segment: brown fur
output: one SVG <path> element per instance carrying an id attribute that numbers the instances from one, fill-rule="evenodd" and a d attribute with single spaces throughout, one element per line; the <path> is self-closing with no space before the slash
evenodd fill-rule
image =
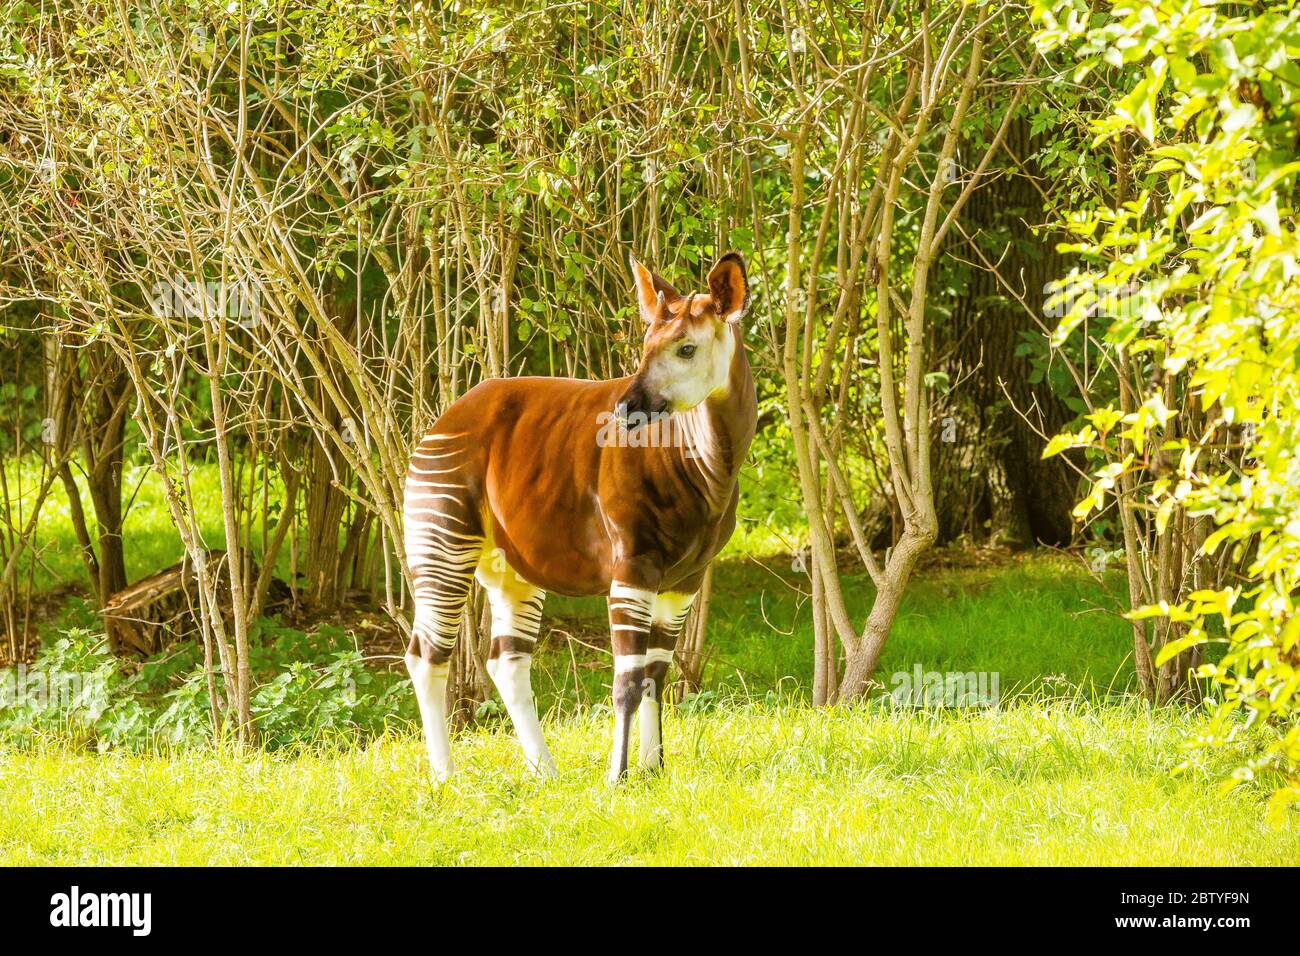
<path id="1" fill-rule="evenodd" d="M 706 479 L 682 447 L 599 447 L 602 413 L 613 413 L 620 400 L 637 388 L 641 374 L 605 381 L 533 377 L 487 380 L 471 390 L 439 419 L 432 431 L 473 435 L 472 450 L 458 477 L 469 484 L 480 513 L 490 524 L 490 539 L 520 576 L 540 588 L 572 596 L 606 593 L 613 579 L 657 591 L 694 591 L 708 563 L 725 544 L 734 529 L 738 473 L 753 435 L 756 411 L 753 383 L 738 322 L 721 322 L 712 294 L 664 300 L 664 313 L 646 328 L 642 367 L 689 324 L 714 323 L 735 340 L 728 394 L 706 400 L 701 408 L 727 452 L 722 473 Z M 726 276 L 724 292 L 736 296 L 735 277 Z"/>

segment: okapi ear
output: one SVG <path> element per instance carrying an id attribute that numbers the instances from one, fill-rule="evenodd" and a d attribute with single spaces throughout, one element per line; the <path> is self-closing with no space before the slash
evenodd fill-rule
<path id="1" fill-rule="evenodd" d="M 737 322 L 742 318 L 748 308 L 750 297 L 744 264 L 740 254 L 730 251 L 718 261 L 710 272 L 707 280 L 711 296 L 719 315 L 728 322 Z"/>
<path id="2" fill-rule="evenodd" d="M 665 305 L 680 298 L 679 293 L 665 280 L 645 267 L 632 256 L 630 262 L 636 288 L 640 314 L 647 324 L 654 322 L 662 316 Z"/>

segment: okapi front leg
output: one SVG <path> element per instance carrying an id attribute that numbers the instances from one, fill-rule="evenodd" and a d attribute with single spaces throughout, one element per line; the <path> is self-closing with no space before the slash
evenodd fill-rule
<path id="1" fill-rule="evenodd" d="M 651 630 L 648 643 L 643 696 L 640 703 L 640 730 L 639 753 L 641 767 L 649 769 L 660 769 L 663 764 L 662 729 L 662 705 L 667 685 L 667 675 L 673 656 L 675 645 L 695 596 L 691 593 L 666 592 L 657 595 L 653 605 Z"/>
<path id="2" fill-rule="evenodd" d="M 618 781 L 627 773 L 631 720 L 641 702 L 647 666 L 647 653 L 655 595 L 653 590 L 615 582 L 610 587 L 609 612 L 614 662 L 613 692 L 614 729 L 609 775 L 611 784 Z"/>

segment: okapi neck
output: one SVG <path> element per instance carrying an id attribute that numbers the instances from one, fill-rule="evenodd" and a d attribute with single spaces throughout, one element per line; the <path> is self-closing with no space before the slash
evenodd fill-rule
<path id="1" fill-rule="evenodd" d="M 738 326 L 732 330 L 736 340 L 727 390 L 724 394 L 709 398 L 683 415 L 683 424 L 689 440 L 681 451 L 685 464 L 702 478 L 705 492 L 712 509 L 721 512 L 730 501 L 754 434 L 757 414 L 755 388 Z"/>

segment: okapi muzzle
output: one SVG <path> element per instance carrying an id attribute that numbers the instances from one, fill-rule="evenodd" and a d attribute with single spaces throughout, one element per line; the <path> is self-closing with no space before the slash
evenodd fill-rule
<path id="1" fill-rule="evenodd" d="M 664 413 L 668 408 L 668 401 L 661 396 L 652 396 L 639 376 L 634 378 L 631 384 L 616 403 L 615 410 L 620 421 L 624 424 L 643 422 L 651 416 Z"/>
<path id="2" fill-rule="evenodd" d="M 610 765 L 611 781 L 627 773 L 633 717 L 639 714 L 639 763 L 652 769 L 663 766 L 660 713 L 676 642 L 709 563 L 734 531 L 738 475 L 755 432 L 755 390 L 742 339 L 742 320 L 750 297 L 743 262 L 734 252 L 723 256 L 706 277 L 707 291 L 682 294 L 634 259 L 631 264 L 645 344 L 637 374 L 607 381 L 530 377 L 487 380 L 450 406 L 414 448 L 404 492 L 404 543 L 416 608 L 406 660 L 417 697 L 434 777 L 444 779 L 453 772 L 446 720 L 448 669 L 474 579 L 486 590 L 493 625 L 487 669 L 514 724 L 529 767 L 547 776 L 557 771 L 543 737 L 531 688 L 530 670 L 547 590 L 570 595 L 607 594 L 613 659 L 614 736 Z M 671 427 L 637 428 L 637 441 L 609 440 L 611 418 L 642 421 L 663 415 Z M 683 442 L 649 439 L 684 436 Z"/>

